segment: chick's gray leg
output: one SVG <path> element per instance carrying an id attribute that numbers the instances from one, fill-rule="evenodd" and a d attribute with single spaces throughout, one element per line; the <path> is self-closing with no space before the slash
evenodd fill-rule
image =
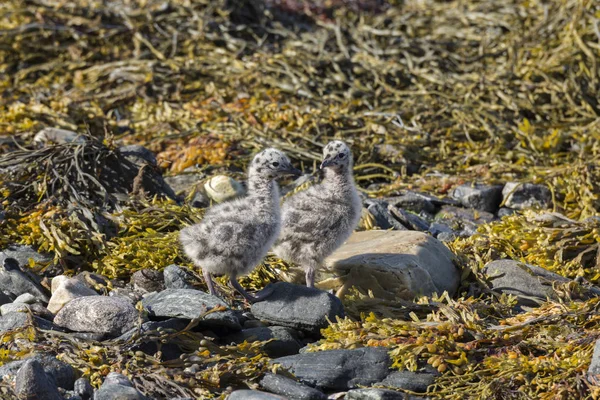
<path id="1" fill-rule="evenodd" d="M 210 274 L 211 273 L 206 270 L 203 270 L 202 272 L 210 294 L 214 296 L 217 296 L 216 289 L 215 291 L 214 284 L 212 278 Z"/>
<path id="2" fill-rule="evenodd" d="M 230 281 L 235 290 L 237 290 L 248 302 L 253 303 L 261 301 L 272 294 L 273 291 L 272 288 L 267 288 L 263 289 L 260 293 L 254 296 L 245 291 L 245 289 L 240 285 L 235 276 L 231 276 Z"/>
<path id="3" fill-rule="evenodd" d="M 312 288 L 314 288 L 315 274 L 315 269 L 311 267 L 309 267 L 306 271 L 306 286 Z"/>

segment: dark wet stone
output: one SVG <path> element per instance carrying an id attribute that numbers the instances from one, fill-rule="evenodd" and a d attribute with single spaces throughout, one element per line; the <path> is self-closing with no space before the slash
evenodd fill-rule
<path id="1" fill-rule="evenodd" d="M 206 208 L 210 206 L 210 200 L 206 194 L 201 191 L 197 191 L 194 195 L 190 203 L 191 206 L 195 208 Z"/>
<path id="2" fill-rule="evenodd" d="M 2 333 L 11 330 L 19 329 L 24 327 L 31 323 L 41 329 L 48 330 L 57 330 L 61 331 L 64 330 L 56 326 L 51 322 L 42 318 L 35 316 L 30 317 L 27 313 L 19 312 L 11 312 L 0 317 L 0 333 Z"/>
<path id="3" fill-rule="evenodd" d="M 196 280 L 193 274 L 188 270 L 179 266 L 172 264 L 165 268 L 164 273 L 164 282 L 166 289 L 196 289 L 192 283 Z"/>
<path id="4" fill-rule="evenodd" d="M 91 400 L 94 394 L 94 390 L 89 380 L 85 378 L 80 378 L 75 381 L 74 386 L 74 393 L 79 396 L 80 396 L 82 400 Z"/>
<path id="5" fill-rule="evenodd" d="M 399 221 L 402 225 L 407 227 L 412 230 L 421 231 L 428 231 L 430 224 L 426 221 L 417 215 L 398 208 L 391 206 L 393 207 L 389 207 L 389 211 L 393 217 Z"/>
<path id="6" fill-rule="evenodd" d="M 155 154 L 151 151 L 143 146 L 134 144 L 132 145 L 127 145 L 119 147 L 119 152 L 129 160 L 134 163 L 138 165 L 142 165 L 146 163 L 156 166 L 157 162 Z"/>
<path id="7" fill-rule="evenodd" d="M 344 310 L 341 301 L 332 294 L 314 288 L 282 282 L 278 282 L 269 286 L 274 292 L 263 301 L 254 303 L 251 308 L 252 313 L 256 318 L 273 324 L 307 331 L 316 334 L 329 325 L 328 320 L 335 321 L 337 316 L 344 317 Z"/>
<path id="8" fill-rule="evenodd" d="M 219 298 L 198 290 L 190 289 L 167 289 L 161 292 L 148 295 L 142 301 L 143 306 L 148 312 L 150 316 L 155 318 L 162 317 L 192 319 L 198 318 L 202 314 L 218 306 L 224 307 L 226 311 L 215 312 L 208 315 L 200 321 L 199 325 L 210 328 L 215 327 L 223 327 L 236 330 L 240 330 L 241 326 L 234 312 L 230 310 L 226 304 Z"/>
<path id="9" fill-rule="evenodd" d="M 350 350 L 334 350 L 306 353 L 279 358 L 271 361 L 275 364 L 280 364 L 291 372 L 302 382 L 325 390 L 345 390 L 355 388 L 360 385 L 369 385 L 382 380 L 388 375 L 391 362 L 386 348 L 369 347 Z"/>
<path id="10" fill-rule="evenodd" d="M 118 336 L 134 327 L 138 319 L 138 312 L 132 304 L 126 299 L 119 297 L 97 296 L 88 296 L 74 299 L 67 303 L 55 316 L 54 323 L 70 330 L 78 332 L 85 332 L 102 333 L 111 336 Z"/>
<path id="11" fill-rule="evenodd" d="M 12 246 L 0 252 L 0 290 L 10 297 L 15 298 L 25 293 L 29 293 L 41 301 L 48 302 L 48 297 L 45 290 L 39 284 L 36 280 L 36 277 L 31 274 L 24 272 L 24 268 L 27 268 L 29 258 L 39 261 L 48 259 L 36 252 L 30 246 Z"/>
<path id="12" fill-rule="evenodd" d="M 62 396 L 59 392 L 54 379 L 46 374 L 41 364 L 36 359 L 30 359 L 25 361 L 16 374 L 15 383 L 15 392 L 18 398 L 22 400 L 64 400 Z"/>
<path id="13" fill-rule="evenodd" d="M 423 393 L 427 391 L 427 387 L 434 383 L 435 379 L 440 374 L 432 368 L 428 368 L 423 371 L 414 372 L 405 370 L 403 371 L 395 371 L 391 373 L 382 381 L 378 384 L 391 388 L 408 390 L 414 392 Z"/>
<path id="14" fill-rule="evenodd" d="M 228 344 L 232 343 L 237 344 L 248 340 L 248 342 L 274 340 L 266 344 L 264 347 L 265 352 L 272 358 L 281 357 L 294 354 L 297 354 L 302 345 L 298 337 L 297 332 L 290 328 L 278 326 L 261 327 L 246 329 L 227 336 L 222 339 L 222 342 Z"/>
<path id="15" fill-rule="evenodd" d="M 515 210 L 504 207 L 503 207 L 499 209 L 497 214 L 498 218 L 502 218 L 503 217 L 512 215 L 516 213 L 516 211 Z"/>
<path id="16" fill-rule="evenodd" d="M 387 203 L 383 202 L 372 202 L 367 208 L 370 214 L 374 217 L 375 223 L 380 229 L 386 230 L 392 228 L 396 230 L 406 230 L 408 229 L 393 217 L 388 209 Z"/>
<path id="17" fill-rule="evenodd" d="M 260 382 L 260 384 L 265 390 L 285 397 L 285 398 L 297 400 L 326 400 L 327 396 L 322 392 L 314 388 L 305 385 L 292 379 L 279 375 L 267 373 Z"/>
<path id="18" fill-rule="evenodd" d="M 556 293 L 551 285 L 556 282 L 568 282 L 569 279 L 539 267 L 522 263 L 515 261 L 506 259 L 493 261 L 485 265 L 482 272 L 486 275 L 492 289 L 502 293 L 511 294 L 517 296 L 520 305 L 529 306 L 535 306 L 549 298 L 556 299 Z"/>
<path id="19" fill-rule="evenodd" d="M 59 360 L 55 356 L 44 354 L 36 354 L 25 359 L 10 362 L 0 367 L 0 379 L 11 379 L 15 377 L 19 369 L 29 360 L 36 360 L 42 367 L 45 373 L 52 377 L 55 383 L 60 387 L 68 390 L 73 389 L 75 380 L 75 372 L 71 366 Z"/>
<path id="20" fill-rule="evenodd" d="M 451 196 L 455 199 L 461 202 L 464 207 L 485 211 L 491 213 L 496 213 L 502 200 L 502 185 L 488 185 L 476 183 L 477 184 L 466 184 L 456 187 L 452 192 Z"/>
<path id="21" fill-rule="evenodd" d="M 434 203 L 427 197 L 417 193 L 409 192 L 405 194 L 400 196 L 388 198 L 385 199 L 389 204 L 398 208 L 404 209 L 418 214 L 422 212 L 429 213 L 435 213 L 436 207 Z"/>

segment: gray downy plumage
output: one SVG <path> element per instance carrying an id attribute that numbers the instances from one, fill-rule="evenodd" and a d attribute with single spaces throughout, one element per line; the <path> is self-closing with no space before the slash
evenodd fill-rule
<path id="1" fill-rule="evenodd" d="M 279 235 L 281 224 L 279 190 L 275 178 L 285 175 L 297 175 L 301 172 L 294 168 L 285 154 L 278 150 L 269 148 L 256 155 L 250 165 L 248 172 L 248 194 L 243 198 L 237 199 L 217 205 L 208 210 L 200 223 L 182 229 L 180 233 L 180 241 L 186 255 L 202 270 L 210 293 L 216 295 L 211 274 L 228 275 L 234 288 L 250 301 L 259 301 L 260 297 L 250 296 L 237 281 L 237 277 L 250 273 L 263 259 Z M 263 291 L 262 296 L 266 297 L 269 293 Z"/>
<path id="2" fill-rule="evenodd" d="M 320 168 L 326 173 L 323 182 L 293 196 L 286 201 L 282 207 L 282 227 L 280 236 L 273 250 L 277 256 L 300 266 L 306 270 L 306 284 L 310 287 L 314 286 L 315 271 L 322 263 L 325 258 L 331 254 L 347 240 L 356 227 L 361 215 L 362 203 L 355 185 L 352 170 L 353 163 L 351 151 L 346 144 L 340 141 L 332 141 L 326 145 L 323 151 L 323 161 Z"/>

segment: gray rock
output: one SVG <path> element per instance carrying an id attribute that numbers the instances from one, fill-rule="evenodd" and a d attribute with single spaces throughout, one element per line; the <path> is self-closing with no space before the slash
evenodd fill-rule
<path id="1" fill-rule="evenodd" d="M 143 294 L 138 291 L 132 288 L 126 287 L 124 288 L 115 288 L 109 292 L 109 297 L 119 297 L 125 299 L 135 306 L 143 297 Z"/>
<path id="2" fill-rule="evenodd" d="M 223 343 L 230 344 L 232 343 L 237 344 L 248 340 L 248 342 L 274 340 L 264 345 L 264 349 L 269 357 L 274 358 L 281 357 L 298 353 L 299 349 L 303 346 L 298 337 L 297 333 L 293 329 L 279 326 L 273 326 L 271 327 L 261 327 L 245 329 L 241 331 L 227 336 L 222 339 Z"/>
<path id="3" fill-rule="evenodd" d="M 436 214 L 435 219 L 438 222 L 445 224 L 455 231 L 460 232 L 460 236 L 469 236 L 475 233 L 479 225 L 491 222 L 496 219 L 494 215 L 485 211 L 449 206 L 443 206 L 441 210 Z"/>
<path id="4" fill-rule="evenodd" d="M 79 396 L 80 396 L 82 400 L 90 400 L 94 394 L 94 390 L 89 380 L 85 378 L 80 378 L 75 381 L 74 386 L 74 393 Z"/>
<path id="5" fill-rule="evenodd" d="M 193 174 L 181 174 L 179 175 L 166 177 L 165 180 L 173 189 L 176 193 L 186 195 L 197 186 L 200 181 L 205 178 L 204 174 L 191 173 Z"/>
<path id="6" fill-rule="evenodd" d="M 39 300 L 34 296 L 29 293 L 24 293 L 16 298 L 13 303 L 28 304 L 33 304 L 38 302 Z"/>
<path id="7" fill-rule="evenodd" d="M 8 303 L 10 304 L 5 304 L 1 306 L 0 307 L 0 313 L 1 315 L 5 315 L 12 312 L 25 312 L 29 311 L 29 308 L 27 304 L 17 303 Z"/>
<path id="8" fill-rule="evenodd" d="M 369 385 L 382 380 L 388 375 L 391 361 L 388 355 L 388 349 L 376 347 L 368 347 L 351 350 L 333 350 L 310 353 L 305 353 L 276 359 L 272 361 L 288 369 L 302 382 L 326 390 L 345 390 L 354 388 L 360 385 Z"/>
<path id="9" fill-rule="evenodd" d="M 336 290 L 354 286 L 364 293 L 371 291 L 375 297 L 385 299 L 400 298 L 410 300 L 419 295 L 429 295 L 446 291 L 452 296 L 456 292 L 460 279 L 460 273 L 454 264 L 455 256 L 441 242 L 427 234 L 415 231 L 382 231 L 373 230 L 353 233 L 349 240 L 325 261 L 325 269 L 322 275 L 331 277 L 319 283 L 325 287 L 332 287 Z M 344 294 L 342 289 L 340 296 Z"/>
<path id="10" fill-rule="evenodd" d="M 435 379 L 440 374 L 432 368 L 429 368 L 424 371 L 414 372 L 405 370 L 403 371 L 395 371 L 389 374 L 380 384 L 387 387 L 397 389 L 402 389 L 414 392 L 423 393 L 427 391 L 427 387 L 434 383 Z"/>
<path id="11" fill-rule="evenodd" d="M 48 376 L 45 372 L 41 364 L 36 359 L 29 359 L 21 366 L 16 375 L 15 382 L 15 393 L 19 399 L 28 400 L 63 400 L 62 396 L 59 392 L 54 379 Z"/>
<path id="12" fill-rule="evenodd" d="M 279 396 L 272 394 L 255 390 L 236 390 L 229 395 L 225 400 L 289 400 L 284 397 Z"/>
<path id="13" fill-rule="evenodd" d="M 104 381 L 102 386 L 107 385 L 119 385 L 129 387 L 133 387 L 133 385 L 129 379 L 124 375 L 119 373 L 114 372 L 110 372 L 106 377 Z"/>
<path id="14" fill-rule="evenodd" d="M 164 272 L 164 284 L 167 289 L 196 289 L 192 283 L 195 279 L 192 273 L 186 269 L 173 264 L 165 268 Z"/>
<path id="15" fill-rule="evenodd" d="M 66 143 L 75 142 L 81 143 L 85 142 L 85 137 L 75 132 L 68 130 L 50 127 L 41 129 L 34 137 L 32 143 L 40 145 L 57 144 L 62 144 Z"/>
<path id="16" fill-rule="evenodd" d="M 71 366 L 61 361 L 50 355 L 36 354 L 25 359 L 9 362 L 0 367 L 0 379 L 12 380 L 17 374 L 20 368 L 29 360 L 35 360 L 41 365 L 45 373 L 53 378 L 55 383 L 60 387 L 68 390 L 73 389 L 75 380 L 75 372 Z"/>
<path id="17" fill-rule="evenodd" d="M 131 280 L 135 289 L 148 293 L 152 292 L 156 292 L 160 291 L 164 289 L 164 279 L 163 272 L 161 271 L 150 269 L 144 269 L 135 272 L 132 276 Z"/>
<path id="18" fill-rule="evenodd" d="M 62 330 L 51 322 L 39 317 L 35 316 L 30 317 L 28 313 L 18 312 L 12 312 L 0 317 L 0 333 L 23 328 L 31 324 L 41 329 L 50 330 Z"/>
<path id="19" fill-rule="evenodd" d="M 132 383 L 122 374 L 111 372 L 107 376 L 101 387 L 97 390 L 94 396 L 94 400 L 147 400 L 149 399 L 133 387 Z"/>
<path id="20" fill-rule="evenodd" d="M 48 263 L 52 261 L 52 257 L 48 254 L 42 254 L 36 251 L 33 247 L 25 245 L 18 245 L 14 244 L 0 251 L 0 261 L 1 261 L 7 258 L 11 258 L 17 261 L 19 268 L 24 269 L 29 265 L 29 259 L 33 259 L 37 263 Z"/>
<path id="21" fill-rule="evenodd" d="M 474 184 L 465 184 L 455 187 L 450 196 L 461 202 L 464 207 L 471 208 L 492 213 L 496 213 L 502 200 L 502 185 L 488 185 L 476 183 Z"/>
<path id="22" fill-rule="evenodd" d="M 127 145 L 119 147 L 119 152 L 129 160 L 134 163 L 138 165 L 142 165 L 145 163 L 155 166 L 157 165 L 156 155 L 151 151 L 143 146 L 134 144 L 132 145 Z"/>
<path id="23" fill-rule="evenodd" d="M 423 231 L 428 231 L 430 224 L 426 221 L 417 215 L 395 207 L 389 205 L 388 210 L 393 217 L 399 221 L 402 225 L 407 227 L 412 230 Z"/>
<path id="24" fill-rule="evenodd" d="M 299 329 L 318 334 L 322 328 L 328 327 L 330 321 L 334 322 L 338 316 L 343 318 L 344 314 L 343 305 L 339 299 L 331 294 L 314 288 L 282 282 L 278 282 L 269 286 L 274 292 L 263 301 L 254 303 L 251 308 L 251 312 L 256 318 L 274 324 Z"/>
<path id="25" fill-rule="evenodd" d="M 381 229 L 386 230 L 392 228 L 395 230 L 407 230 L 407 228 L 394 218 L 390 213 L 388 209 L 387 203 L 383 202 L 372 202 L 367 209 L 374 218 L 376 225 Z"/>
<path id="26" fill-rule="evenodd" d="M 327 396 L 323 392 L 305 385 L 294 380 L 280 375 L 267 373 L 260 382 L 260 384 L 265 390 L 283 396 L 288 399 L 295 400 L 326 400 Z"/>
<path id="27" fill-rule="evenodd" d="M 545 185 L 541 185 L 528 183 L 523 184 L 515 182 L 510 182 L 505 184 L 502 194 L 503 196 L 504 206 L 513 209 L 546 208 L 552 208 L 552 195 L 550 190 Z"/>
<path id="28" fill-rule="evenodd" d="M 588 377 L 599 383 L 600 383 L 600 340 L 596 340 L 596 341 L 591 361 L 589 366 L 587 372 Z"/>
<path id="29" fill-rule="evenodd" d="M 189 324 L 189 320 L 174 318 L 163 321 L 150 321 L 143 323 L 139 329 L 136 327 L 130 330 L 117 338 L 117 340 L 122 341 L 128 341 L 133 338 L 133 336 L 139 332 L 142 335 L 148 332 L 159 330 L 163 331 L 167 331 L 178 332 L 182 330 Z"/>
<path id="30" fill-rule="evenodd" d="M 47 302 L 48 298 L 43 288 L 37 283 L 31 279 L 32 277 L 21 270 L 20 264 L 26 265 L 28 257 L 32 255 L 31 248 L 24 248 L 23 252 L 18 251 L 19 255 L 14 253 L 15 246 L 11 248 L 6 249 L 0 253 L 0 290 L 6 294 L 15 298 L 25 293 L 28 293 L 36 297 L 39 301 Z"/>
<path id="31" fill-rule="evenodd" d="M 518 297 L 519 304 L 526 306 L 535 306 L 549 298 L 556 299 L 556 294 L 552 287 L 553 282 L 568 282 L 568 279 L 559 275 L 536 266 L 525 264 L 515 261 L 506 259 L 493 261 L 485 265 L 482 272 L 486 275 L 492 289 L 502 293 L 512 294 Z"/>
<path id="32" fill-rule="evenodd" d="M 388 198 L 386 200 L 389 204 L 395 207 L 411 211 L 415 213 L 419 213 L 423 212 L 428 213 L 434 213 L 436 210 L 436 206 L 431 200 L 431 199 L 418 193 L 411 192 L 407 192 L 406 194 L 400 196 Z"/>
<path id="33" fill-rule="evenodd" d="M 90 296 L 98 296 L 97 292 L 87 286 L 82 282 L 75 278 L 69 278 L 63 275 L 53 277 L 52 284 L 52 295 L 48 304 L 48 310 L 56 315 L 64 306 L 66 304 L 76 298 Z"/>
<path id="34" fill-rule="evenodd" d="M 204 185 L 204 189 L 208 197 L 218 203 L 220 203 L 244 195 L 245 191 L 243 186 L 237 181 L 230 177 L 223 175 L 217 175 L 208 180 Z"/>
<path id="35" fill-rule="evenodd" d="M 457 236 L 454 233 L 442 232 L 439 235 L 438 233 L 437 239 L 444 243 L 451 242 L 455 240 Z"/>
<path id="36" fill-rule="evenodd" d="M 498 218 L 503 218 L 503 217 L 512 215 L 516 213 L 516 211 L 515 210 L 504 207 L 503 207 L 499 209 L 497 213 Z"/>
<path id="37" fill-rule="evenodd" d="M 206 208 L 210 206 L 210 199 L 205 193 L 201 191 L 197 191 L 194 195 L 190 203 L 191 206 L 195 208 Z"/>
<path id="38" fill-rule="evenodd" d="M 119 297 L 95 296 L 88 296 L 74 299 L 67 303 L 57 314 L 54 320 L 55 324 L 77 332 L 85 332 L 102 333 L 111 336 L 118 336 L 134 327 L 138 319 L 138 312 L 129 301 Z"/>
<path id="39" fill-rule="evenodd" d="M 345 400 L 407 400 L 409 396 L 404 393 L 396 391 L 384 389 L 374 389 L 368 388 L 366 389 L 357 389 L 351 390 L 346 393 Z"/>
<path id="40" fill-rule="evenodd" d="M 223 327 L 231 329 L 240 330 L 241 326 L 237 317 L 227 306 L 222 300 L 216 297 L 198 290 L 190 289 L 167 289 L 158 293 L 153 293 L 145 297 L 142 301 L 143 306 L 148 312 L 151 317 L 169 317 L 189 319 L 193 319 L 197 318 L 202 314 L 218 306 L 226 307 L 225 311 L 211 313 L 200 321 L 200 326 L 211 328 L 214 327 Z"/>
<path id="41" fill-rule="evenodd" d="M 445 233 L 454 235 L 455 232 L 447 225 L 442 223 L 435 222 L 430 225 L 429 230 L 429 231 L 433 236 L 437 238 L 440 234 Z"/>

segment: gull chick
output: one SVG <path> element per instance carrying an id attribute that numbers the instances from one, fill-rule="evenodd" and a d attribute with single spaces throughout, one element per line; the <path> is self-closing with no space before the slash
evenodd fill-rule
<path id="1" fill-rule="evenodd" d="M 250 273 L 263 259 L 280 233 L 281 220 L 279 190 L 275 179 L 284 175 L 299 175 L 301 172 L 293 167 L 285 154 L 277 149 L 269 148 L 256 155 L 250 165 L 248 173 L 248 193 L 246 197 L 217 205 L 208 210 L 200 223 L 184 228 L 180 233 L 180 241 L 186 254 L 202 271 L 210 293 L 216 295 L 211 274 L 228 275 L 232 286 L 250 302 L 258 301 L 270 294 L 264 292 L 259 296 L 253 296 L 247 293 L 237 281 L 238 277 Z"/>
<path id="2" fill-rule="evenodd" d="M 326 145 L 323 151 L 323 161 L 320 168 L 324 169 L 325 175 L 323 182 L 293 196 L 286 201 L 282 207 L 282 224 L 281 233 L 273 251 L 280 258 L 300 266 L 306 271 L 306 283 L 308 287 L 314 287 L 315 271 L 321 264 L 325 258 L 331 254 L 347 240 L 355 228 L 361 216 L 362 203 L 354 182 L 352 170 L 353 163 L 352 154 L 348 146 L 340 141 L 332 141 Z"/>

